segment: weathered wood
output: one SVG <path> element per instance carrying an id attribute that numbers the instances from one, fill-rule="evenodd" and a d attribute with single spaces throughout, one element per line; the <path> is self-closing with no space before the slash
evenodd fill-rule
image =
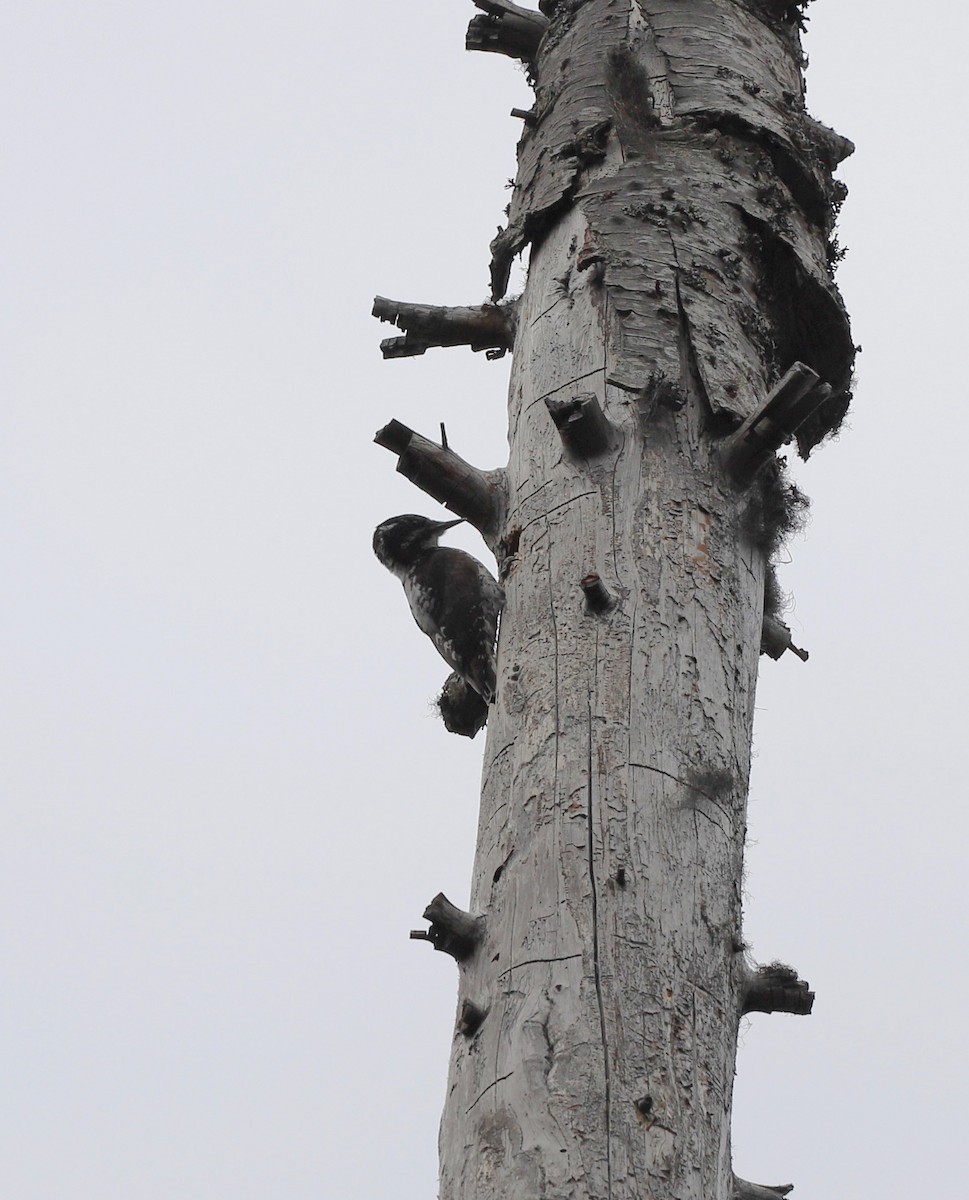
<path id="1" fill-rule="evenodd" d="M 700 0 L 671 7 L 659 0 L 622 6 L 590 0 L 557 8 L 537 62 L 536 124 L 525 128 L 508 226 L 494 245 L 495 297 L 502 296 L 512 255 L 532 243 L 512 373 L 506 531 L 516 531 L 500 642 L 498 703 L 490 712 L 472 905 L 489 916 L 485 943 L 461 976 L 461 994 L 490 1005 L 472 1054 L 460 1038 L 454 1045 L 442 1137 L 441 1200 L 481 1193 L 566 1200 L 577 1193 L 626 1200 L 655 1192 L 675 1200 L 729 1200 L 734 1190 L 728 1134 L 737 1025 L 748 983 L 740 955 L 740 879 L 766 553 L 743 536 L 743 502 L 721 460 L 718 436 L 756 412 L 770 387 L 795 361 L 837 384 L 844 404 L 853 349 L 827 258 L 829 176 L 811 155 L 795 170 L 807 125 L 781 93 L 802 94 L 798 55 L 772 30 L 737 8 Z M 593 468 L 549 437 L 541 410 L 591 393 L 616 434 L 608 467 Z M 591 562 L 617 604 L 603 620 L 573 597 Z M 809 435 L 807 449 L 838 421 L 829 403 Z"/>
<path id="2" fill-rule="evenodd" d="M 801 362 L 792 365 L 771 391 L 767 398 L 742 424 L 723 449 L 724 460 L 728 470 L 736 482 L 746 486 L 766 467 L 781 447 L 791 441 L 799 429 L 830 398 L 831 388 L 820 382 L 816 373 Z"/>
<path id="3" fill-rule="evenodd" d="M 492 1010 L 472 1055 L 455 1042 L 442 1136 L 442 1200 L 460 1200 L 489 1184 L 499 1195 L 572 1197 L 579 1179 L 586 1195 L 631 1200 L 652 1189 L 679 1200 L 725 1200 L 732 1185 L 723 1116 L 729 1109 L 740 984 L 731 946 L 740 929 L 739 879 L 764 565 L 734 534 L 740 500 L 724 485 L 715 443 L 704 433 L 706 413 L 691 376 L 677 376 L 689 401 L 680 411 L 662 407 L 644 430 L 635 398 L 606 382 L 596 331 L 604 322 L 594 284 L 579 272 L 567 303 L 555 303 L 561 277 L 585 240 L 581 213 L 564 218 L 533 253 L 513 371 L 507 526 L 521 527 L 516 563 L 504 583 L 508 597 L 500 643 L 498 700 L 489 727 L 472 906 L 489 914 L 487 940 L 462 975 L 461 994 L 486 1000 Z M 598 477 L 562 455 L 558 438 L 549 438 L 544 397 L 573 391 L 580 380 L 595 392 L 621 439 L 615 466 Z M 589 562 L 602 563 L 603 581 L 622 600 L 604 623 L 575 602 L 575 581 L 587 575 Z M 632 1100 L 652 1097 L 648 1138 Z M 661 323 L 653 335 L 656 349 L 670 336 Z"/>
<path id="4" fill-rule="evenodd" d="M 487 1016 L 487 1010 L 480 1007 L 469 1000 L 465 1000 L 462 1005 L 457 1025 L 458 1032 L 465 1037 L 470 1038 L 474 1036 L 481 1027 Z"/>
<path id="5" fill-rule="evenodd" d="M 504 486 L 505 474 L 502 470 L 485 472 L 473 467 L 447 447 L 439 446 L 396 420 L 392 421 L 375 434 L 374 442 L 399 456 L 397 470 L 418 487 L 476 527 L 487 539 L 495 533 L 504 508 Z"/>
<path id="6" fill-rule="evenodd" d="M 482 9 L 486 15 L 473 18 L 469 25 L 466 38 L 466 49 L 473 51 L 484 51 L 504 54 L 530 65 L 537 55 L 542 38 L 549 27 L 545 16 L 506 0 L 474 0 L 476 7 Z"/>
<path id="7" fill-rule="evenodd" d="M 600 265 L 603 299 L 619 316 L 609 336 L 610 380 L 635 392 L 643 388 L 645 326 L 666 321 L 670 336 L 654 369 L 676 378 L 682 343 L 714 414 L 749 417 L 767 392 L 766 383 L 799 359 L 832 385 L 831 397 L 802 431 L 801 448 L 805 454 L 840 422 L 848 403 L 854 350 L 847 321 L 830 269 L 832 215 L 843 194 L 830 177 L 833 160 L 851 146 L 804 114 L 800 48 L 794 34 L 737 5 L 707 0 L 671 5 L 665 0 L 635 0 L 631 8 L 592 1 L 555 17 L 543 45 L 536 96 L 537 124 L 523 136 L 507 228 L 492 243 L 493 298 L 504 296 L 513 259 L 527 244 L 537 242 L 574 201 L 586 216 L 588 251 Z M 614 128 L 624 145 L 624 161 L 609 169 L 596 168 L 606 155 L 601 130 Z M 648 155 L 650 184 L 644 189 L 643 158 Z"/>
<path id="8" fill-rule="evenodd" d="M 790 26 L 802 31 L 805 27 L 804 10 L 812 0 L 739 0 L 763 19 L 776 26 Z"/>
<path id="9" fill-rule="evenodd" d="M 784 1197 L 790 1194 L 794 1189 L 794 1184 L 768 1186 L 751 1183 L 738 1177 L 734 1177 L 733 1200 L 777 1200 L 777 1197 Z"/>
<path id="10" fill-rule="evenodd" d="M 787 650 L 805 662 L 809 661 L 809 652 L 795 646 L 792 641 L 792 633 L 789 627 L 777 617 L 765 613 L 763 620 L 760 652 L 775 660 L 779 659 Z"/>
<path id="11" fill-rule="evenodd" d="M 549 396 L 545 398 L 545 404 L 567 451 L 573 456 L 580 459 L 593 459 L 605 454 L 619 443 L 594 394 L 585 394 L 574 397 L 560 396 Z"/>
<path id="12" fill-rule="evenodd" d="M 461 964 L 473 955 L 483 940 L 485 931 L 485 919 L 481 916 L 475 917 L 452 904 L 443 893 L 439 893 L 426 908 L 423 915 L 425 920 L 432 922 L 428 931 L 414 930 L 410 932 L 410 939 L 430 941 L 436 950 L 448 954 Z"/>
<path id="13" fill-rule="evenodd" d="M 580 579 L 580 585 L 585 596 L 586 604 L 589 611 L 600 616 L 606 615 L 615 608 L 620 600 L 606 587 L 598 573 L 591 573 Z"/>
<path id="14" fill-rule="evenodd" d="M 741 1011 L 744 1015 L 754 1012 L 768 1013 L 781 1012 L 807 1016 L 812 1012 L 815 995 L 810 989 L 808 983 L 799 979 L 795 969 L 776 962 L 749 972 L 744 986 Z"/>
<path id="15" fill-rule="evenodd" d="M 395 325 L 404 332 L 405 337 L 386 339 L 379 344 L 384 358 L 397 358 L 423 355 L 428 348 L 466 345 L 476 352 L 485 350 L 488 358 L 500 357 L 513 347 L 516 324 L 516 306 L 512 303 L 499 305 L 487 304 L 471 307 L 448 307 L 411 304 L 376 296 L 371 315 Z"/>
<path id="16" fill-rule="evenodd" d="M 461 959 L 459 1013 L 488 1012 L 472 1036 L 454 1038 L 441 1138 L 441 1199 L 552 1200 L 766 1200 L 790 1189 L 757 1189 L 733 1177 L 729 1128 L 739 1013 L 808 1003 L 803 981 L 751 972 L 742 958 L 741 886 L 756 675 L 764 634 L 765 577 L 779 527 L 750 519 L 771 478 L 784 491 L 773 443 L 755 483 L 752 455 L 739 487 L 724 447 L 735 430 L 765 445 L 755 420 L 773 383 L 788 373 L 832 388 L 794 431 L 804 454 L 837 426 L 848 403 L 854 347 L 831 271 L 834 209 L 842 194 L 830 171 L 850 145 L 806 116 L 797 23 L 766 0 L 541 0 L 548 23 L 529 63 L 536 88 L 534 120 L 525 124 L 507 225 L 492 244 L 493 301 L 504 298 L 514 257 L 530 246 L 528 278 L 518 313 L 509 397 L 509 461 L 487 529 L 507 595 L 499 639 L 497 700 L 489 712 L 471 910 L 484 915 L 476 950 Z M 574 442 L 575 431 L 596 411 L 608 436 L 591 453 Z"/>
<path id="17" fill-rule="evenodd" d="M 510 115 L 515 118 L 522 120 L 527 125 L 534 125 L 537 119 L 534 110 L 525 110 L 517 108 L 510 109 Z"/>

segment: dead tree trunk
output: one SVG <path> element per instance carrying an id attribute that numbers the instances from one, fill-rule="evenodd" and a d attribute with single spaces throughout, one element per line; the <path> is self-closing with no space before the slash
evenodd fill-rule
<path id="1" fill-rule="evenodd" d="M 459 1012 L 441 1140 L 441 1200 L 481 1197 L 712 1200 L 785 1193 L 734 1179 L 730 1151 L 730 1114 L 738 1022 L 746 1011 L 809 1012 L 813 996 L 789 967 L 753 968 L 745 957 L 741 926 L 741 880 L 755 682 L 761 648 L 777 658 L 791 642 L 774 609 L 769 560 L 796 504 L 775 453 L 795 436 L 803 456 L 839 424 L 847 406 L 854 348 L 832 277 L 834 217 L 842 195 L 830 172 L 852 147 L 804 112 L 799 4 L 765 0 L 543 0 L 541 16 L 502 0 L 479 0 L 469 45 L 526 60 L 537 94 L 519 145 L 519 170 L 507 225 L 492 245 L 493 302 L 502 303 L 513 257 L 531 246 L 527 288 L 514 309 L 447 310 L 380 302 L 421 349 L 462 340 L 476 348 L 513 349 L 508 470 L 483 477 L 490 499 L 476 523 L 498 558 L 507 596 L 500 634 L 498 699 L 489 712 L 477 850 L 469 915 L 438 898 L 428 938 L 459 962 Z M 440 500 L 474 508 L 443 471 L 409 476 Z"/>

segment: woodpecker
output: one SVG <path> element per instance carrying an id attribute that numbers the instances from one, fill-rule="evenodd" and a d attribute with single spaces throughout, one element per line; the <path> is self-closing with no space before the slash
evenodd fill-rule
<path id="1" fill-rule="evenodd" d="M 435 521 L 412 513 L 390 518 L 378 526 L 373 537 L 373 549 L 379 561 L 401 580 L 416 624 L 430 638 L 444 660 L 489 704 L 493 703 L 496 690 L 495 643 L 498 617 L 505 599 L 500 585 L 480 562 L 460 549 L 438 546 L 439 536 L 463 520 Z"/>

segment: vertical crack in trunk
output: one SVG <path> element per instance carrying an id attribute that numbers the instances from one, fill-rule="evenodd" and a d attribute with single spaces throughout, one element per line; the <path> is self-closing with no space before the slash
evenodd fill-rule
<path id="1" fill-rule="evenodd" d="M 670 236 L 675 264 L 674 284 L 678 321 L 678 331 L 679 353 L 681 368 L 681 386 L 688 395 L 692 392 L 698 396 L 708 411 L 713 409 L 699 365 L 698 356 L 692 333 L 690 320 L 684 303 L 681 285 L 681 273 L 675 243 Z"/>
<path id="2" fill-rule="evenodd" d="M 607 1199 L 611 1200 L 612 1189 L 611 1134 L 611 1071 L 602 984 L 601 980 L 597 890 L 594 853 L 593 764 L 592 741 L 592 697 L 590 691 L 587 704 L 588 728 L 587 755 L 587 801 L 588 863 L 591 894 L 593 967 L 595 988 L 598 1007 L 603 1054 Z"/>
<path id="3" fill-rule="evenodd" d="M 551 532 L 546 513 L 546 536 L 548 540 L 548 569 L 549 601 L 553 638 L 553 647 L 555 714 L 555 749 L 552 800 L 553 809 L 557 806 L 558 794 L 559 760 L 561 732 L 559 684 L 559 656 L 558 627 L 555 609 L 555 599 L 553 585 L 553 568 L 551 552 L 552 544 Z"/>
<path id="4" fill-rule="evenodd" d="M 829 174 L 838 147 L 822 141 L 804 117 L 796 32 L 763 21 L 758 0 L 541 0 L 554 16 L 537 57 L 536 122 L 524 130 L 506 230 L 494 244 L 495 285 L 501 290 L 511 255 L 532 244 L 509 391 L 508 511 L 503 533 L 521 548 L 507 572 L 499 696 L 490 713 L 473 893 L 490 915 L 493 945 L 463 968 L 464 992 L 496 1003 L 475 1044 L 456 1039 L 441 1139 L 441 1200 L 571 1200 L 578 1193 L 590 1200 L 732 1200 L 729 1118 L 736 1049 L 735 978 L 723 939 L 740 923 L 745 795 L 728 800 L 710 773 L 727 765 L 747 787 L 764 567 L 736 525 L 737 495 L 722 473 L 716 442 L 757 410 L 776 375 L 800 360 L 835 386 L 851 372 L 849 331 L 828 268 L 827 237 L 834 212 L 818 212 L 817 196 L 841 197 Z M 611 461 L 572 462 L 550 429 L 545 401 L 576 399 L 592 391 L 623 440 Z M 590 619 L 581 601 L 580 580 L 598 573 L 621 598 L 608 621 Z M 807 437 L 807 449 L 833 425 L 833 409 Z"/>
<path id="5" fill-rule="evenodd" d="M 658 125 L 667 127 L 673 124 L 676 116 L 676 98 L 670 80 L 670 68 L 668 59 L 659 47 L 652 25 L 639 0 L 632 0 L 629 22 L 630 37 L 641 42 L 641 50 L 646 67 L 649 98 Z"/>
<path id="6" fill-rule="evenodd" d="M 611 510 L 610 517 L 612 529 L 611 534 L 612 561 L 615 579 L 618 584 L 620 578 L 619 557 L 619 538 L 616 515 L 618 506 L 616 502 L 617 478 L 620 460 L 626 447 L 627 434 L 621 430 L 621 443 L 612 469 L 611 480 Z"/>
<path id="7" fill-rule="evenodd" d="M 515 931 L 518 908 L 518 898 L 517 891 L 512 893 L 510 912 L 508 920 L 508 949 L 510 964 L 507 973 L 507 983 L 502 990 L 503 998 L 503 1017 L 508 1013 L 510 997 L 513 995 L 515 987 Z M 495 1041 L 494 1073 L 496 1082 L 499 1081 L 499 1072 L 503 1046 L 504 1021 L 502 1018 Z"/>

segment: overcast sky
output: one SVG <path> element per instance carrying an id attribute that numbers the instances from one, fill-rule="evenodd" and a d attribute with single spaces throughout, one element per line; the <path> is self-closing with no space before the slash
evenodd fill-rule
<path id="1" fill-rule="evenodd" d="M 0 674 L 0 1196 L 22 1200 L 431 1200 L 456 990 L 454 963 L 406 936 L 436 891 L 467 901 L 482 743 L 447 736 L 428 706 L 446 671 L 369 550 L 373 525 L 398 511 L 435 511 L 370 440 L 392 416 L 431 434 L 445 419 L 452 447 L 485 468 L 504 464 L 507 367 L 460 349 L 384 364 L 371 297 L 475 303 L 486 296 L 488 243 L 503 215 L 519 127 L 507 111 L 530 104 L 526 80 L 509 60 L 462 50 L 471 2 L 376 0 L 233 0 L 10 0 L 2 5 L 2 347 Z M 839 276 L 863 351 L 849 427 L 796 475 L 814 501 L 812 522 L 781 574 L 797 603 L 789 619 L 811 662 L 762 660 L 746 885 L 748 937 L 758 958 L 790 960 L 818 991 L 814 1017 L 753 1017 L 741 1037 L 734 1131 L 737 1172 L 769 1184 L 794 1180 L 801 1200 L 903 1200 L 965 1188 L 967 923 L 965 450 L 969 433 L 965 389 L 965 11 L 950 0 L 829 0 L 811 7 L 809 106 L 859 145 L 840 173 L 852 189 L 840 227 L 850 251 Z M 453 540 L 481 554 L 472 532 Z"/>

